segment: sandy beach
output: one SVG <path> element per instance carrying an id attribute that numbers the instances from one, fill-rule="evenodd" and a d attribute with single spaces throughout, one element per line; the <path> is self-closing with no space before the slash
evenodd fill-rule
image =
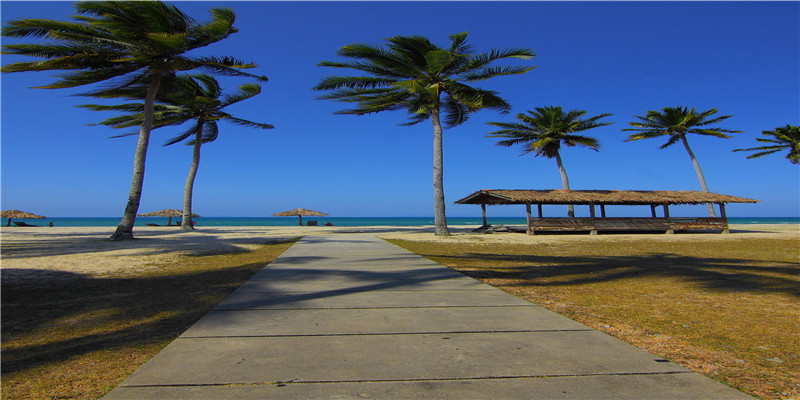
<path id="1" fill-rule="evenodd" d="M 493 243 L 540 243 L 574 241 L 579 242 L 618 242 L 644 239 L 664 242 L 679 241 L 708 241 L 735 240 L 739 238 L 800 238 L 800 224 L 778 224 L 774 225 L 731 225 L 731 234 L 725 235 L 712 233 L 648 234 L 610 234 L 593 236 L 582 234 L 529 236 L 519 233 L 476 234 L 471 232 L 473 226 L 451 227 L 452 237 L 436 237 L 429 226 L 399 227 L 395 226 L 343 227 L 203 227 L 191 232 L 184 232 L 172 227 L 136 227 L 136 241 L 107 241 L 114 227 L 42 227 L 38 228 L 0 227 L 0 244 L 2 248 L 0 267 L 3 271 L 3 279 L 52 278 L 70 273 L 98 277 L 114 275 L 121 276 L 159 268 L 178 255 L 196 255 L 246 251 L 262 244 L 293 239 L 304 235 L 332 234 L 354 232 L 374 232 L 383 238 L 419 241 Z"/>

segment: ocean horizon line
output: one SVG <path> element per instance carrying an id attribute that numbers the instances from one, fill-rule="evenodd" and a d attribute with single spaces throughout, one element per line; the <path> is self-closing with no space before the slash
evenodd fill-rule
<path id="1" fill-rule="evenodd" d="M 428 226 L 434 224 L 434 217 L 344 217 L 327 216 L 323 217 L 303 217 L 303 225 L 315 220 L 319 225 L 331 224 L 335 226 Z M 209 226 L 298 226 L 298 217 L 223 217 L 216 216 L 193 218 L 198 227 Z M 121 217 L 49 217 L 42 219 L 13 219 L 12 221 L 23 221 L 30 225 L 47 226 L 52 222 L 54 226 L 69 227 L 92 227 L 117 226 Z M 728 223 L 733 224 L 800 224 L 800 217 L 728 217 Z M 482 225 L 482 218 L 478 216 L 448 216 L 448 226 Z M 490 225 L 526 225 L 526 217 L 494 217 L 490 216 L 486 219 Z M 165 226 L 169 220 L 167 217 L 137 217 L 135 226 L 144 226 L 151 224 Z M 171 220 L 173 225 L 181 219 L 178 217 Z"/>

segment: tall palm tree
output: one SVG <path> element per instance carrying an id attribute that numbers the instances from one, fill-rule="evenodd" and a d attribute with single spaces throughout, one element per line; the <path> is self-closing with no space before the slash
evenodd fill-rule
<path id="1" fill-rule="evenodd" d="M 547 158 L 555 159 L 561 178 L 563 190 L 570 190 L 569 180 L 561 159 L 560 150 L 562 144 L 569 147 L 579 145 L 598 151 L 599 143 L 597 139 L 576 134 L 591 129 L 612 124 L 611 122 L 598 122 L 599 119 L 613 115 L 607 113 L 584 119 L 580 118 L 587 113 L 583 110 L 574 110 L 564 113 L 561 106 L 547 106 L 536 108 L 526 113 L 521 113 L 516 116 L 520 122 L 509 123 L 501 122 L 489 122 L 489 124 L 503 129 L 488 133 L 488 137 L 499 137 L 507 139 L 499 141 L 497 145 L 507 147 L 518 145 L 522 145 L 524 150 L 522 155 L 534 152 L 534 156 L 543 156 Z M 567 205 L 568 217 L 574 217 L 574 209 L 573 205 Z"/>
<path id="2" fill-rule="evenodd" d="M 313 90 L 327 90 L 331 92 L 319 98 L 357 104 L 355 108 L 338 111 L 337 114 L 349 114 L 362 115 L 384 111 L 405 110 L 410 114 L 410 122 L 403 125 L 413 125 L 431 118 L 434 137 L 433 171 L 435 234 L 441 236 L 449 235 L 445 212 L 443 181 L 443 165 L 441 112 L 444 111 L 444 122 L 447 127 L 454 127 L 466 121 L 470 113 L 485 108 L 507 113 L 511 106 L 495 92 L 473 87 L 467 84 L 503 75 L 522 74 L 536 67 L 506 66 L 502 67 L 490 66 L 495 61 L 510 58 L 530 60 L 535 55 L 530 49 L 515 49 L 493 50 L 488 53 L 473 54 L 471 46 L 467 44 L 467 32 L 449 36 L 451 43 L 449 48 L 439 47 L 423 36 L 396 36 L 389 38 L 383 46 L 358 43 L 344 46 L 338 51 L 337 55 L 353 59 L 346 62 L 322 61 L 319 66 L 353 69 L 368 74 L 364 76 L 330 76 L 323 78 Z"/>
<path id="3" fill-rule="evenodd" d="M 784 127 L 776 127 L 773 131 L 765 130 L 761 134 L 772 138 L 756 138 L 756 140 L 762 143 L 768 143 L 768 145 L 758 147 L 742 149 L 735 149 L 734 152 L 743 151 L 756 151 L 756 153 L 749 155 L 747 159 L 757 158 L 783 150 L 788 149 L 789 151 L 786 157 L 794 164 L 800 165 L 800 126 L 793 126 L 788 124 Z"/>
<path id="4" fill-rule="evenodd" d="M 207 57 L 185 56 L 187 52 L 219 41 L 238 31 L 233 26 L 235 15 L 229 8 L 215 8 L 211 10 L 211 20 L 204 23 L 196 21 L 172 5 L 158 1 L 83 1 L 75 4 L 76 11 L 82 15 L 74 16 L 75 23 L 45 19 L 22 19 L 9 22 L 2 30 L 2 36 L 20 38 L 30 37 L 47 39 L 53 42 L 3 45 L 3 53 L 35 57 L 43 60 L 13 63 L 2 67 L 3 72 L 62 70 L 71 71 L 62 75 L 60 80 L 38 88 L 69 88 L 113 80 L 112 86 L 122 87 L 146 77 L 150 84 L 144 102 L 144 115 L 135 152 L 132 182 L 128 200 L 122 219 L 111 239 L 116 240 L 133 239 L 133 228 L 141 197 L 146 155 L 153 118 L 153 105 L 163 75 L 182 70 L 203 69 L 225 75 L 242 75 L 267 80 L 240 70 L 256 66 L 230 57 Z"/>
<path id="5" fill-rule="evenodd" d="M 690 157 L 703 191 L 709 192 L 703 173 L 697 160 L 689 145 L 686 135 L 691 133 L 701 135 L 723 138 L 731 138 L 725 133 L 741 133 L 741 131 L 729 130 L 716 127 L 706 127 L 731 117 L 733 115 L 724 115 L 708 119 L 719 110 L 715 108 L 698 113 L 693 109 L 683 106 L 676 107 L 666 107 L 659 111 L 647 111 L 645 116 L 634 116 L 640 120 L 628 123 L 635 128 L 625 128 L 623 131 L 634 131 L 639 132 L 630 135 L 626 141 L 630 141 L 653 138 L 663 136 L 668 136 L 668 141 L 659 148 L 664 149 L 680 141 L 684 146 Z M 717 217 L 712 205 L 707 203 L 710 217 Z"/>
<path id="6" fill-rule="evenodd" d="M 193 147 L 192 161 L 185 184 L 183 203 L 182 230 L 193 230 L 191 217 L 192 211 L 193 187 L 200 160 L 201 145 L 216 140 L 219 130 L 217 121 L 226 120 L 237 125 L 262 129 L 274 129 L 273 125 L 255 122 L 235 117 L 224 111 L 227 107 L 258 95 L 261 91 L 260 85 L 252 83 L 240 85 L 238 91 L 224 96 L 217 80 L 212 76 L 204 74 L 178 76 L 175 82 L 171 82 L 171 91 L 163 93 L 158 99 L 165 104 L 157 104 L 154 120 L 154 129 L 166 126 L 180 125 L 189 122 L 193 123 L 185 132 L 167 141 L 165 146 L 185 141 Z M 134 111 L 135 113 L 110 118 L 100 123 L 115 128 L 124 128 L 140 125 L 143 119 L 143 104 L 138 103 L 112 106 L 94 105 L 85 105 L 81 106 L 97 111 Z"/>

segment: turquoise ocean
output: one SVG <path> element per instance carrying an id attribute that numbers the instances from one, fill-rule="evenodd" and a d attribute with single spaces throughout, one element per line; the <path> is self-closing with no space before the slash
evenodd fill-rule
<path id="1" fill-rule="evenodd" d="M 434 221 L 433 217 L 304 217 L 302 221 L 315 220 L 321 225 L 329 222 L 336 226 L 408 226 L 433 225 Z M 207 226 L 295 226 L 298 222 L 297 217 L 203 217 L 194 219 L 198 227 Z M 23 221 L 29 224 L 45 226 L 52 222 L 55 226 L 68 227 L 102 227 L 106 226 L 113 227 L 118 225 L 121 217 L 54 217 L 42 219 L 15 219 L 11 221 Z M 729 217 L 729 224 L 800 224 L 800 217 Z M 525 225 L 525 217 L 489 217 L 489 223 L 495 225 Z M 483 223 L 480 217 L 448 217 L 448 225 L 456 226 L 461 225 L 472 225 L 479 226 Z M 150 223 L 165 225 L 168 219 L 164 217 L 137 217 L 135 225 L 140 226 Z"/>

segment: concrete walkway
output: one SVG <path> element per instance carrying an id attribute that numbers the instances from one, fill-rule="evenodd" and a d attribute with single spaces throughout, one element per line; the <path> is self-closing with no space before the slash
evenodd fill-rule
<path id="1" fill-rule="evenodd" d="M 256 275 L 110 393 L 106 399 L 243 398 L 320 399 L 343 398 L 432 399 L 594 399 L 752 399 L 742 393 L 599 332 L 378 239 L 374 234 L 338 234 L 305 237 Z"/>

